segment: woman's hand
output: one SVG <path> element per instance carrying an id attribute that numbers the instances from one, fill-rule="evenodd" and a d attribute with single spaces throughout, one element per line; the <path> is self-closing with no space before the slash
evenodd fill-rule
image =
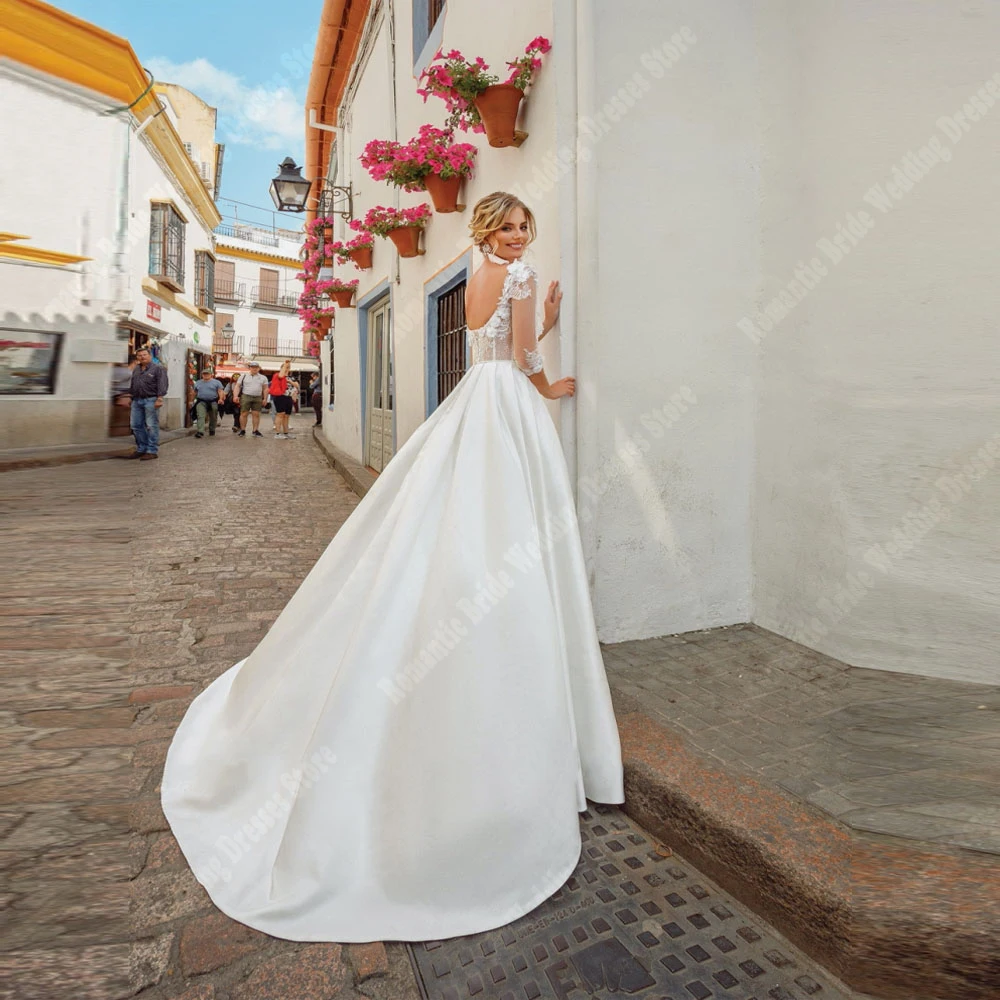
<path id="1" fill-rule="evenodd" d="M 543 307 L 544 312 L 543 335 L 554 326 L 558 319 L 562 295 L 561 289 L 558 281 L 552 281 L 549 286 L 544 300 Z"/>
<path id="2" fill-rule="evenodd" d="M 573 396 L 575 392 L 575 377 L 568 376 L 549 384 L 548 390 L 545 394 L 545 398 L 554 400 L 566 396 Z"/>

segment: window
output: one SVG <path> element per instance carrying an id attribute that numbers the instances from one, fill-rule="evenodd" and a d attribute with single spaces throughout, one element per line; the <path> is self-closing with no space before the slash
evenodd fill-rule
<path id="1" fill-rule="evenodd" d="M 236 353 L 242 353 L 242 349 L 234 343 L 234 337 L 232 332 L 224 332 L 227 325 L 234 326 L 235 314 L 216 312 L 214 318 L 213 353 L 231 354 Z"/>
<path id="2" fill-rule="evenodd" d="M 259 271 L 259 292 L 257 298 L 258 303 L 272 305 L 278 304 L 279 284 L 279 270 L 261 267 Z"/>
<path id="3" fill-rule="evenodd" d="M 215 261 L 211 254 L 205 251 L 195 251 L 195 305 L 213 312 L 215 307 L 214 298 L 215 280 L 214 275 Z"/>
<path id="4" fill-rule="evenodd" d="M 151 207 L 151 214 L 149 260 L 149 276 L 175 291 L 183 291 L 184 283 L 185 239 L 185 221 L 171 204 L 164 203 L 154 203 Z"/>
<path id="5" fill-rule="evenodd" d="M 278 353 L 277 341 L 278 337 L 278 320 L 271 318 L 258 318 L 258 336 L 257 353 L 274 355 Z"/>
<path id="6" fill-rule="evenodd" d="M 433 54 L 441 44 L 443 29 L 443 15 L 446 5 L 445 0 L 414 0 L 412 5 L 413 27 L 413 58 L 417 72 L 421 72 L 430 61 Z"/>
<path id="7" fill-rule="evenodd" d="M 428 26 L 427 28 L 428 36 L 433 29 L 444 8 L 445 4 L 444 0 L 429 0 L 428 7 Z"/>
<path id="8" fill-rule="evenodd" d="M 461 281 L 458 285 L 438 298 L 437 303 L 437 396 L 439 405 L 458 383 L 466 369 L 466 356 L 465 281 Z"/>

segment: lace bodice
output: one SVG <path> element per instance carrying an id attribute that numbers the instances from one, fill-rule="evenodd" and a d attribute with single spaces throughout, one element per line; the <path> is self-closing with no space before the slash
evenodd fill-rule
<path id="1" fill-rule="evenodd" d="M 483 327 L 467 330 L 470 341 L 472 365 L 496 361 L 514 361 L 526 375 L 533 375 L 543 370 L 543 362 L 537 341 L 537 323 L 533 321 L 532 326 L 525 343 L 514 343 L 511 315 L 513 300 L 522 300 L 532 296 L 538 274 L 532 266 L 522 261 L 513 261 L 507 267 L 507 273 L 495 311 Z"/>

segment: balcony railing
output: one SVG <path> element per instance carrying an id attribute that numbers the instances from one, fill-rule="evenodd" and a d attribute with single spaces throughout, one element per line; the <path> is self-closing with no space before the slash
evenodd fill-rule
<path id="1" fill-rule="evenodd" d="M 301 338 L 277 338 L 265 336 L 252 336 L 238 335 L 231 338 L 215 335 L 212 342 L 212 352 L 218 354 L 240 355 L 248 358 L 254 356 L 307 357 Z"/>
<path id="2" fill-rule="evenodd" d="M 239 305 L 245 301 L 246 293 L 246 288 L 245 283 L 225 280 L 220 279 L 216 279 L 214 283 L 214 298 L 217 303 L 221 303 Z"/>
<path id="3" fill-rule="evenodd" d="M 253 305 L 266 308 L 294 311 L 298 308 L 298 293 L 281 292 L 271 285 L 253 285 L 251 295 Z"/>
<path id="4" fill-rule="evenodd" d="M 216 227 L 214 231 L 217 235 L 226 236 L 274 248 L 279 247 L 279 239 L 276 235 L 248 225 L 242 225 L 223 223 Z"/>

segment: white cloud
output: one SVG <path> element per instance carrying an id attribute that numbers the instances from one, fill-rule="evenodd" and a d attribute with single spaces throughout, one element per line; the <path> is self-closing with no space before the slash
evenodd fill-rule
<path id="1" fill-rule="evenodd" d="M 147 64 L 157 81 L 180 84 L 217 109 L 219 140 L 231 143 L 251 145 L 261 148 L 287 151 L 291 143 L 298 147 L 303 141 L 304 125 L 304 102 L 287 86 L 248 85 L 243 79 L 215 66 L 202 57 L 185 63 L 176 63 L 164 58 L 152 58 Z"/>

